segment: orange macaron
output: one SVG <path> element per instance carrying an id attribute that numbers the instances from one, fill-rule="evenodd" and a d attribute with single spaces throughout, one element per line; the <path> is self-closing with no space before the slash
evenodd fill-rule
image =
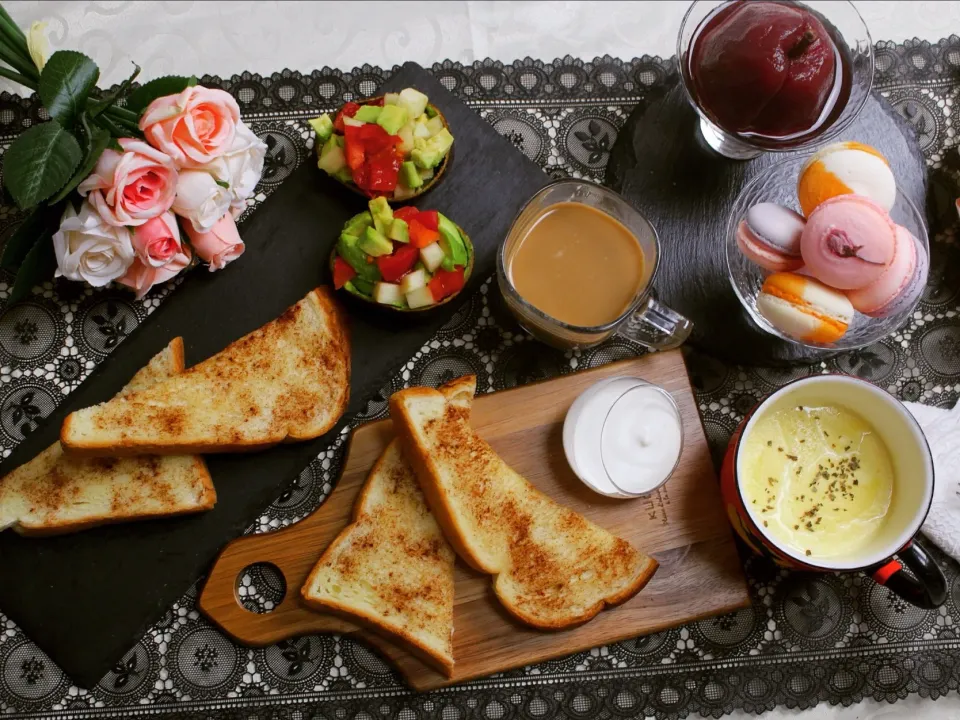
<path id="1" fill-rule="evenodd" d="M 783 333 L 800 341 L 824 345 L 833 343 L 840 339 L 846 332 L 855 312 L 850 300 L 843 294 L 810 277 L 788 272 L 780 272 L 767 277 L 757 298 L 757 309 L 764 318 Z"/>

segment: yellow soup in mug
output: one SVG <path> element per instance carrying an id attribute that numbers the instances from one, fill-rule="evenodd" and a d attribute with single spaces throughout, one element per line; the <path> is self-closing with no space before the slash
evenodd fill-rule
<path id="1" fill-rule="evenodd" d="M 797 555 L 814 561 L 855 555 L 870 544 L 883 525 L 893 495 L 894 469 L 888 450 L 870 423 L 858 414 L 840 406 L 794 406 L 780 409 L 757 419 L 742 448 L 740 484 L 744 500 L 765 532 L 774 542 Z"/>

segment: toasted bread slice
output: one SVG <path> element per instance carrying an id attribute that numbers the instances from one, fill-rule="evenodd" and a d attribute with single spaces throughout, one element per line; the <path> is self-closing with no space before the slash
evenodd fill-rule
<path id="1" fill-rule="evenodd" d="M 59 443 L 56 443 L 0 480 L 0 530 L 10 528 L 23 535 L 52 535 L 77 531 L 98 525 L 163 516 L 185 514 L 211 509 L 216 501 L 216 494 L 204 461 L 198 456 L 149 456 L 117 459 L 79 458 L 65 455 Z M 184 370 L 182 338 L 176 338 L 134 376 L 118 397 L 147 388 Z"/>
<path id="2" fill-rule="evenodd" d="M 429 510 L 412 469 L 404 457 L 398 441 L 394 440 L 381 455 L 371 472 L 356 502 L 352 524 L 343 530 L 323 554 L 301 590 L 303 600 L 315 609 L 343 614 L 369 627 L 405 641 L 413 652 L 451 677 L 454 664 L 452 645 L 454 594 L 454 554 Z"/>
<path id="3" fill-rule="evenodd" d="M 91 456 L 233 452 L 261 449 L 283 441 L 305 440 L 322 435 L 336 423 L 346 409 L 349 392 L 350 360 L 349 341 L 345 321 L 328 288 L 317 288 L 277 318 L 239 340 L 207 360 L 162 383 L 69 415 L 61 429 L 61 443 L 69 452 Z"/>
<path id="4" fill-rule="evenodd" d="M 562 629 L 590 620 L 606 606 L 626 602 L 646 584 L 657 568 L 657 562 L 577 513 L 553 501 L 507 465 L 490 446 L 474 433 L 468 421 L 475 389 L 475 377 L 464 376 L 439 389 L 413 388 L 393 394 L 389 404 L 395 427 L 433 513 L 449 542 L 463 559 L 474 568 L 494 576 L 494 591 L 505 608 L 519 619 L 541 629 Z"/>

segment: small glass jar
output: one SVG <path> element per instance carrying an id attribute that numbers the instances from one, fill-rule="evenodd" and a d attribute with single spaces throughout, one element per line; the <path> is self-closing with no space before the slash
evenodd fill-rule
<path id="1" fill-rule="evenodd" d="M 683 446 L 683 426 L 679 408 L 670 393 L 660 386 L 636 377 L 614 377 L 599 381 L 586 390 L 574 401 L 566 415 L 563 431 L 563 443 L 567 460 L 577 477 L 595 492 L 609 497 L 632 498 L 649 494 L 661 486 L 671 477 L 679 462 Z"/>

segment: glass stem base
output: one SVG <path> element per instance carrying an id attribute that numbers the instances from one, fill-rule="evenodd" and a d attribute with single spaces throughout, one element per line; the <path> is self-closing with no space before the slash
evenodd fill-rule
<path id="1" fill-rule="evenodd" d="M 746 160 L 758 157 L 763 151 L 749 145 L 735 138 L 701 117 L 699 125 L 701 135 L 708 146 L 713 150 L 724 157 L 736 160 Z"/>

